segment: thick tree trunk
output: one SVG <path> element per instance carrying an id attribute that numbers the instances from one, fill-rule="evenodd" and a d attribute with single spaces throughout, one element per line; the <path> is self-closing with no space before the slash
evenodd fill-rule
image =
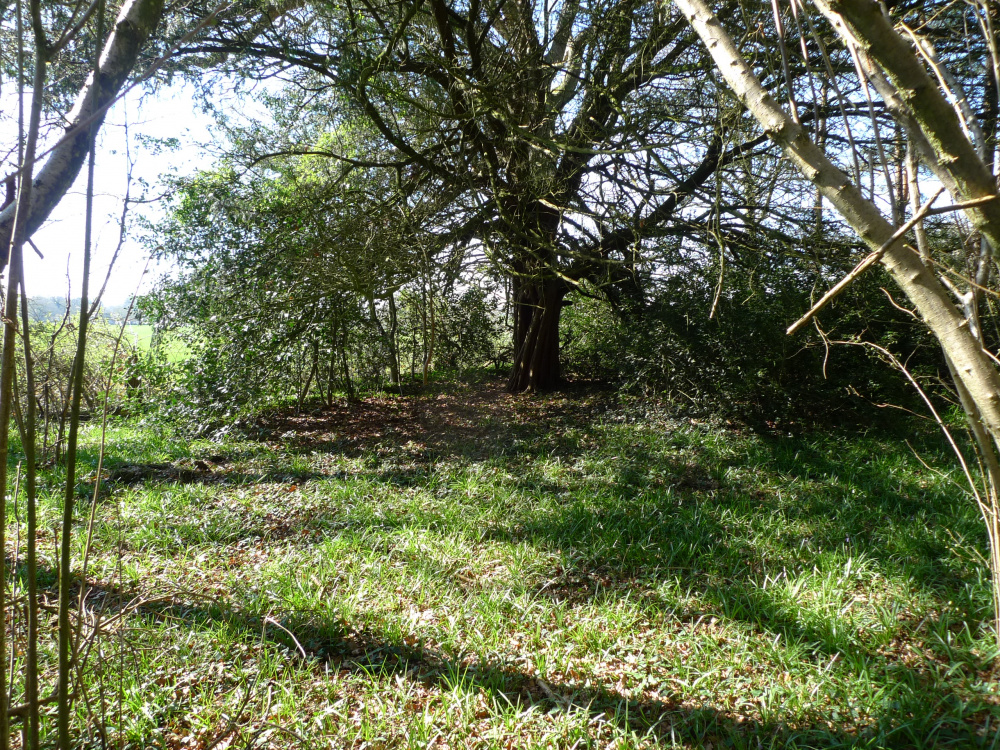
<path id="1" fill-rule="evenodd" d="M 507 390 L 514 393 L 546 391 L 555 388 L 560 381 L 559 340 L 559 321 L 564 298 L 568 290 L 565 283 L 558 279 L 527 280 L 514 278 L 514 329 L 513 333 L 514 361 L 507 385 Z"/>

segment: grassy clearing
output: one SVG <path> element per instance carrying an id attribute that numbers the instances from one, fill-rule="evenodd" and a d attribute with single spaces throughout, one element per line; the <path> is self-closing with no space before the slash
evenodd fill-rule
<path id="1" fill-rule="evenodd" d="M 154 333 L 153 326 L 146 324 L 131 324 L 126 326 L 123 338 L 123 343 L 133 350 L 144 353 L 149 351 L 153 345 Z M 161 345 L 164 347 L 163 354 L 168 363 L 181 362 L 189 356 L 189 351 L 185 344 L 175 337 L 171 337 Z M 119 326 L 107 327 L 113 337 L 117 337 L 120 330 Z"/>
<path id="2" fill-rule="evenodd" d="M 148 351 L 151 345 L 153 336 L 153 326 L 144 324 L 133 324 L 126 326 L 123 341 L 127 342 L 131 347 L 139 351 Z"/>
<path id="3" fill-rule="evenodd" d="M 574 747 L 998 747 L 1000 717 L 987 578 L 979 559 L 981 523 L 952 476 L 925 469 L 901 440 L 871 437 L 763 438 L 673 418 L 641 403 L 622 404 L 591 394 L 572 399 L 513 397 L 494 389 L 375 401 L 261 424 L 256 440 L 192 443 L 140 428 L 118 427 L 109 439 L 112 480 L 97 515 L 89 604 L 106 618 L 127 609 L 126 627 L 102 641 L 103 683 L 95 669 L 88 697 L 109 728 L 134 748 L 395 747 L 569 748 Z M 57 477 L 47 479 L 44 528 L 57 516 Z M 921 453 L 933 466 L 950 464 L 929 436 Z M 52 561 L 52 538 L 41 544 L 48 566 Z"/>

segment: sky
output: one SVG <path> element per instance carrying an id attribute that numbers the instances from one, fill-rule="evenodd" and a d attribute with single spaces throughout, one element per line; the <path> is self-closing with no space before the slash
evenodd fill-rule
<path id="1" fill-rule="evenodd" d="M 129 156 L 133 162 L 131 198 L 135 199 L 143 193 L 139 178 L 147 183 L 149 197 L 162 194 L 159 178 L 174 171 L 184 175 L 212 163 L 199 146 L 211 140 L 210 118 L 198 110 L 191 88 L 179 85 L 159 91 L 155 96 L 130 93 L 111 109 L 99 134 L 95 169 L 94 246 L 90 284 L 91 298 L 99 290 L 108 272 L 108 266 L 119 241 L 119 225 L 127 183 Z M 79 297 L 81 287 L 85 216 L 86 165 L 77 180 L 46 223 L 31 239 L 45 257 L 40 259 L 29 247 L 25 248 L 26 291 L 29 297 L 71 296 Z M 144 278 L 143 272 L 148 256 L 146 249 L 133 239 L 127 237 L 109 280 L 103 301 L 109 304 L 125 304 L 134 293 L 148 291 L 158 278 L 171 269 L 167 266 L 151 264 Z M 177 138 L 181 147 L 157 152 L 139 142 L 143 138 Z M 160 202 L 130 208 L 151 218 L 158 216 Z"/>

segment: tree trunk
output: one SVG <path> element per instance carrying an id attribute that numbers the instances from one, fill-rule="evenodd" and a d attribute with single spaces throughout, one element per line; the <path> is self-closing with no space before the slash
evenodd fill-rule
<path id="1" fill-rule="evenodd" d="M 355 394 L 352 379 L 351 379 L 347 348 L 348 344 L 348 329 L 346 323 L 342 329 L 342 336 L 340 342 L 340 354 L 342 362 L 343 373 L 345 389 L 348 401 L 352 402 L 355 401 Z"/>
<path id="2" fill-rule="evenodd" d="M 400 356 L 398 340 L 398 316 L 395 301 L 395 292 L 390 292 L 388 299 L 388 304 L 390 325 L 388 334 L 390 350 L 391 362 L 394 384 L 402 396 L 402 387 L 400 369 Z"/>
<path id="3" fill-rule="evenodd" d="M 812 142 L 803 128 L 791 120 L 762 86 L 742 57 L 731 39 L 703 0 L 677 0 L 677 4 L 703 41 L 729 85 L 764 128 L 769 137 L 783 148 L 786 156 L 817 187 L 872 250 L 883 252 L 882 262 L 912 303 L 960 374 L 991 435 L 1000 438 L 1000 379 L 992 361 L 969 330 L 969 326 L 938 279 L 923 263 L 918 253 L 899 239 L 891 242 L 894 230 L 877 209 Z M 949 164 L 953 174 L 963 171 L 954 164 Z M 993 233 L 1000 237 L 999 222 Z"/>
<path id="4" fill-rule="evenodd" d="M 1000 377 L 989 354 L 985 352 L 965 319 L 920 254 L 906 245 L 880 213 L 810 139 L 802 127 L 790 119 L 763 87 L 704 0 L 675 0 L 703 42 L 726 81 L 766 131 L 807 179 L 811 180 L 872 250 L 881 255 L 882 262 L 941 345 L 985 463 L 987 497 L 984 503 L 969 476 L 986 524 L 991 544 L 991 564 L 997 635 L 1000 639 L 1000 505 L 996 491 L 1000 483 L 1000 462 L 997 458 L 997 447 L 1000 443 Z M 996 196 L 993 179 L 959 128 L 954 127 L 954 114 L 929 81 L 911 52 L 898 40 L 877 6 L 864 0 L 837 0 L 826 7 L 826 0 L 817 0 L 838 33 L 849 39 L 859 37 L 887 71 L 913 110 L 908 128 L 919 151 L 933 150 L 938 156 L 936 170 L 956 196 L 965 200 Z M 1000 244 L 1000 214 L 996 200 L 989 200 L 967 210 L 967 216 L 995 248 Z M 830 8 L 835 6 L 839 11 L 851 10 L 853 29 L 848 31 L 842 18 Z"/>
<path id="5" fill-rule="evenodd" d="M 395 345 L 395 305 L 390 303 L 390 331 L 386 331 L 377 313 L 374 296 L 369 294 L 368 303 L 371 321 L 375 326 L 383 343 L 384 350 L 388 360 L 392 385 L 399 389 L 400 386 L 400 377 Z"/>
<path id="6" fill-rule="evenodd" d="M 313 381 L 317 376 L 319 365 L 319 346 L 318 342 L 313 342 L 311 365 L 306 381 L 300 392 L 297 400 L 296 415 L 300 414 L 303 405 L 308 397 Z"/>
<path id="7" fill-rule="evenodd" d="M 423 313 L 424 337 L 423 386 L 427 386 L 429 381 L 429 371 L 432 365 L 436 340 L 436 324 L 434 308 L 434 296 L 432 278 L 428 272 L 426 278 L 425 293 L 424 297 L 425 301 Z"/>
<path id="8" fill-rule="evenodd" d="M 421 293 L 422 297 L 421 316 L 422 346 L 423 374 L 423 385 L 427 385 L 428 380 L 427 365 L 429 356 L 428 349 L 427 303 L 428 297 L 426 286 L 426 278 L 422 278 L 421 283 Z"/>
<path id="9" fill-rule="evenodd" d="M 327 382 L 327 406 L 333 406 L 334 390 L 336 375 L 336 362 L 338 349 L 336 336 L 332 340 L 330 352 L 330 358 Z"/>
<path id="10" fill-rule="evenodd" d="M 514 330 L 513 334 L 514 360 L 506 389 L 512 393 L 545 391 L 554 389 L 560 383 L 559 338 L 559 321 L 564 298 L 568 290 L 564 282 L 558 279 L 525 280 L 514 277 Z"/>
<path id="11" fill-rule="evenodd" d="M 82 168 L 92 141 L 104 120 L 106 109 L 119 93 L 136 63 L 141 50 L 159 22 L 163 11 L 163 0 L 130 0 L 122 6 L 113 31 L 108 39 L 101 57 L 97 81 L 92 74 L 79 92 L 74 107 L 65 117 L 66 133 L 51 151 L 46 162 L 35 175 L 30 206 L 26 213 L 25 237 L 29 237 L 38 229 L 71 186 Z M 0 247 L 8 248 L 13 230 L 15 207 L 11 205 L 0 211 Z M 0 255 L 0 270 L 6 265 L 6 253 Z"/>

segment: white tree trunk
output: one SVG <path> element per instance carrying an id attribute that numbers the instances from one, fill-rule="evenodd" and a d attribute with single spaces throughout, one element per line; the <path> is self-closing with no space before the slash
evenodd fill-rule
<path id="1" fill-rule="evenodd" d="M 956 110 L 945 98 L 908 42 L 897 33 L 876 2 L 872 0 L 816 0 L 816 5 L 847 43 L 855 45 L 880 66 L 897 92 L 907 115 L 920 132 L 933 153 L 933 162 L 925 152 L 920 155 L 936 173 L 945 172 L 950 180 L 941 180 L 958 200 L 968 200 L 995 195 L 997 190 L 994 177 L 963 129 Z M 994 249 L 1000 251 L 1000 199 L 965 210 L 969 219 L 982 233 Z"/>
<path id="2" fill-rule="evenodd" d="M 24 236 L 29 237 L 39 228 L 72 185 L 82 168 L 90 146 L 91 134 L 98 131 L 108 108 L 120 91 L 137 62 L 140 51 L 159 22 L 163 11 L 163 0 L 126 0 L 118 16 L 114 29 L 109 36 L 100 59 L 100 73 L 96 78 L 91 74 L 78 95 L 75 104 L 66 117 L 66 134 L 55 147 L 35 176 Z M 9 248 L 13 230 L 15 208 L 13 204 L 0 212 L 0 247 Z M 5 253 L 0 256 L 0 270 L 7 264 Z"/>

